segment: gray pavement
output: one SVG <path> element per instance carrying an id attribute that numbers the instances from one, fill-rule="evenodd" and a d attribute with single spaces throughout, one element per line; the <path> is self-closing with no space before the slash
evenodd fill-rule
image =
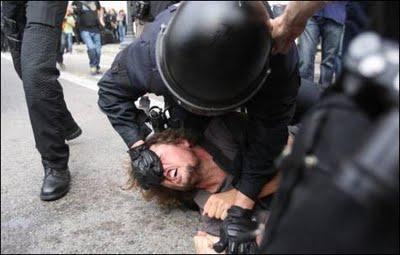
<path id="1" fill-rule="evenodd" d="M 162 210 L 153 202 L 145 202 L 137 192 L 125 191 L 121 189 L 126 179 L 123 161 L 127 158 L 125 146 L 106 118 L 97 108 L 97 92 L 62 79 L 66 102 L 72 114 L 83 129 L 83 135 L 70 143 L 70 168 L 72 176 L 72 186 L 67 196 L 54 202 L 41 202 L 39 195 L 43 174 L 39 153 L 35 150 L 34 140 L 21 83 L 16 74 L 10 61 L 2 57 L 1 62 L 1 253 L 156 253 L 194 253 L 192 239 L 199 225 L 200 217 L 197 212 L 178 210 Z M 74 68 L 83 70 L 86 64 L 70 64 Z M 79 59 L 77 51 L 76 61 L 84 61 L 85 53 Z M 66 60 L 67 69 L 69 64 Z M 83 76 L 88 75 L 82 72 Z"/>

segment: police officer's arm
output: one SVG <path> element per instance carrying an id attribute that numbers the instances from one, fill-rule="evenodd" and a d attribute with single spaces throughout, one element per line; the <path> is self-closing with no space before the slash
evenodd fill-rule
<path id="1" fill-rule="evenodd" d="M 290 48 L 291 43 L 293 43 L 296 38 L 301 35 L 305 28 L 308 19 L 313 16 L 314 13 L 325 6 L 329 1 L 291 1 L 286 7 L 284 13 L 278 17 L 274 19 L 269 20 L 267 24 L 275 41 L 273 51 L 272 49 L 273 54 L 280 53 L 286 53 Z"/>
<path id="2" fill-rule="evenodd" d="M 255 200 L 259 194 L 264 184 L 269 181 L 276 175 L 277 171 L 273 166 L 274 161 L 283 149 L 287 141 L 288 135 L 288 131 L 287 127 L 294 113 L 297 92 L 300 82 L 297 67 L 297 52 L 293 48 L 284 58 L 283 55 L 277 55 L 271 58 L 271 75 L 267 79 L 266 84 L 247 105 L 249 120 L 247 145 L 244 151 L 241 176 L 235 187 L 240 191 L 237 196 L 235 204 L 243 208 L 252 208 Z"/>
<path id="3" fill-rule="evenodd" d="M 127 71 L 125 67 L 127 58 L 123 58 L 123 54 L 128 54 L 129 45 L 127 48 L 119 53 L 113 63 L 111 69 L 106 72 L 98 84 L 99 88 L 98 94 L 99 94 L 98 104 L 100 108 L 107 116 L 113 127 L 119 134 L 127 145 L 129 148 L 135 143 L 145 138 L 149 131 L 145 125 L 143 125 L 145 116 L 144 112 L 136 108 L 134 102 L 141 96 L 146 93 L 143 83 L 145 83 L 140 79 L 136 79 L 131 82 L 127 75 Z"/>

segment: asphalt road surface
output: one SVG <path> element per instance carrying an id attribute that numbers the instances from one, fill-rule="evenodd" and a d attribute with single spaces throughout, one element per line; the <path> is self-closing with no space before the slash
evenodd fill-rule
<path id="1" fill-rule="evenodd" d="M 42 202 L 39 197 L 43 174 L 43 170 L 40 161 L 40 156 L 36 149 L 27 110 L 22 84 L 15 72 L 10 61 L 1 57 L 1 253 L 194 253 L 192 238 L 200 225 L 200 215 L 196 212 L 177 209 L 161 210 L 155 203 L 144 201 L 139 193 L 120 189 L 127 180 L 122 162 L 127 159 L 126 147 L 97 105 L 97 92 L 65 80 L 61 80 L 64 90 L 65 99 L 72 114 L 83 130 L 83 135 L 69 143 L 70 149 L 69 167 L 72 175 L 71 191 L 63 198 L 53 202 Z"/>

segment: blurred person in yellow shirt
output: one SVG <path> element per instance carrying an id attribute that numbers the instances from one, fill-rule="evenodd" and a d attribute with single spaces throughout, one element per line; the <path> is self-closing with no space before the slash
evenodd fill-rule
<path id="1" fill-rule="evenodd" d="M 76 22 L 74 17 L 72 8 L 69 7 L 67 10 L 66 15 L 64 19 L 63 26 L 63 32 L 65 40 L 66 46 L 66 51 L 70 53 L 72 53 L 72 49 L 74 32 L 73 31 L 76 25 Z"/>

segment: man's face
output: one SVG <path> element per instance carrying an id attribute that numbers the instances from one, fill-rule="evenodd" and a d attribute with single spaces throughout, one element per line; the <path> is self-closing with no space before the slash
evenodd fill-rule
<path id="1" fill-rule="evenodd" d="M 165 178 L 161 184 L 166 187 L 172 189 L 185 191 L 193 189 L 197 177 L 196 172 L 198 168 L 199 164 L 199 159 L 194 153 L 186 140 L 184 140 L 178 144 L 156 144 L 151 146 L 150 149 L 156 153 L 160 158 L 162 165 L 164 169 L 164 176 Z"/>

